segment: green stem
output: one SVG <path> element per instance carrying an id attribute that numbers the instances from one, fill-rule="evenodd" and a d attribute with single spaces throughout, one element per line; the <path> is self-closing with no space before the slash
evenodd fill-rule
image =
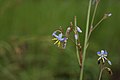
<path id="1" fill-rule="evenodd" d="M 93 24 L 95 17 L 98 5 L 99 2 L 96 2 L 95 8 L 93 14 L 91 24 L 91 28 L 93 25 Z"/>
<path id="2" fill-rule="evenodd" d="M 101 80 L 101 78 L 103 70 L 101 69 L 99 77 L 99 80 Z"/>
<path id="3" fill-rule="evenodd" d="M 92 31 L 96 29 L 97 27 L 105 18 L 104 17 L 93 27 Z"/>
<path id="4" fill-rule="evenodd" d="M 88 40 L 89 40 L 90 37 L 93 30 L 91 29 L 93 29 L 93 25 L 96 13 L 99 2 L 98 0 L 95 5 L 94 11 L 93 14 L 91 23 L 90 28 L 90 30 L 88 36 Z M 88 42 L 88 41 L 87 41 L 87 42 Z"/>
<path id="5" fill-rule="evenodd" d="M 102 67 L 104 68 L 101 68 L 99 76 L 99 79 L 97 80 L 101 80 L 102 74 L 105 69 L 107 69 L 107 67 Z"/>
<path id="6" fill-rule="evenodd" d="M 75 39 L 76 49 L 76 53 L 79 65 L 80 65 L 80 60 L 78 48 L 77 43 L 78 45 L 78 41 L 79 40 Z M 75 32 L 76 34 L 77 32 L 77 28 L 76 30 L 77 24 L 76 17 L 75 15 L 74 20 Z"/>
<path id="7" fill-rule="evenodd" d="M 104 16 L 95 26 L 91 29 L 88 35 L 88 41 L 90 37 L 92 32 L 96 29 L 101 22 L 106 18 Z"/>
<path id="8" fill-rule="evenodd" d="M 85 39 L 84 46 L 83 55 L 82 66 L 80 74 L 80 80 L 83 80 L 83 75 L 84 65 L 86 53 L 87 48 L 87 44 L 88 34 L 89 22 L 90 17 L 91 5 L 92 0 L 89 0 L 89 4 L 88 8 L 87 19 L 86 28 Z"/>

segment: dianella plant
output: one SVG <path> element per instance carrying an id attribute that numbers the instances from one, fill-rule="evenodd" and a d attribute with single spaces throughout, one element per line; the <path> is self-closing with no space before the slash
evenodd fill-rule
<path id="1" fill-rule="evenodd" d="M 67 44 L 68 40 L 72 41 L 75 45 L 76 50 L 75 52 L 77 57 L 76 57 L 78 61 L 78 66 L 80 66 L 80 75 L 79 80 L 83 80 L 84 66 L 86 65 L 84 65 L 86 57 L 86 52 L 89 45 L 89 41 L 92 33 L 99 25 L 101 23 L 106 19 L 112 15 L 111 13 L 107 13 L 103 14 L 103 17 L 96 23 L 94 23 L 95 18 L 98 5 L 100 2 L 100 0 L 89 0 L 87 15 L 86 24 L 85 36 L 84 41 L 84 45 L 82 46 L 80 41 L 81 41 L 79 37 L 79 35 L 83 33 L 83 32 L 79 26 L 77 24 L 76 16 L 74 17 L 74 21 L 72 22 L 70 22 L 69 28 L 68 26 L 65 32 L 64 32 L 61 26 L 52 33 L 54 44 L 63 49 L 65 49 Z M 101 80 L 102 76 L 104 70 L 108 71 L 110 75 L 111 74 L 112 76 L 112 70 L 107 66 L 106 65 L 107 62 L 109 65 L 112 65 L 111 61 L 107 58 L 108 54 L 107 50 L 101 50 L 97 52 L 96 52 L 99 57 L 98 60 L 98 64 L 100 67 L 100 71 L 99 75 L 98 80 Z M 91 12 L 91 7 L 94 6 L 93 12 Z M 73 35 L 74 37 L 74 39 L 72 39 L 70 35 Z"/>

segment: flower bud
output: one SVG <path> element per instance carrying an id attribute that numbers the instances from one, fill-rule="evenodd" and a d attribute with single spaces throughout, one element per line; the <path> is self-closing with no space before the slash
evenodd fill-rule
<path id="1" fill-rule="evenodd" d="M 108 18 L 109 17 L 113 15 L 110 13 L 106 14 L 104 14 L 104 19 Z"/>
<path id="2" fill-rule="evenodd" d="M 82 33 L 82 31 L 77 25 L 77 31 L 81 33 Z"/>
<path id="3" fill-rule="evenodd" d="M 78 34 L 76 34 L 74 35 L 76 40 L 78 40 Z"/>

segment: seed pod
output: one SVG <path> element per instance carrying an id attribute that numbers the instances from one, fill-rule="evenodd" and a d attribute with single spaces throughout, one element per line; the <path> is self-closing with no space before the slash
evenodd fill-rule
<path id="1" fill-rule="evenodd" d="M 111 69 L 109 68 L 107 68 L 107 70 L 111 76 L 113 74 Z"/>
<path id="2" fill-rule="evenodd" d="M 70 27 L 67 28 L 66 33 L 66 37 L 68 37 L 72 31 L 73 30 L 72 26 L 73 26 L 72 22 L 70 22 Z"/>

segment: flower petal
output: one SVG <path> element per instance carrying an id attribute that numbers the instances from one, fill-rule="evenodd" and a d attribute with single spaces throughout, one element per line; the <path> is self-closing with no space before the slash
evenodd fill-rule
<path id="1" fill-rule="evenodd" d="M 105 58 L 106 57 L 108 53 L 107 52 L 105 49 L 104 54 Z"/>
<path id="2" fill-rule="evenodd" d="M 106 52 L 104 50 L 101 50 L 101 55 L 102 55 Z"/>
<path id="3" fill-rule="evenodd" d="M 82 33 L 82 31 L 77 25 L 77 31 L 81 33 Z"/>
<path id="4" fill-rule="evenodd" d="M 59 38 L 58 40 L 62 42 L 63 40 L 64 42 L 64 38 Z"/>
<path id="5" fill-rule="evenodd" d="M 110 65 L 112 65 L 111 61 L 109 60 L 107 60 Z"/>
<path id="6" fill-rule="evenodd" d="M 57 38 L 59 37 L 56 35 L 56 31 L 54 31 L 52 35 L 53 36 Z"/>
<path id="7" fill-rule="evenodd" d="M 99 50 L 97 53 L 98 56 L 101 56 L 101 52 Z"/>
<path id="8" fill-rule="evenodd" d="M 103 58 L 107 61 L 109 60 L 105 57 Z"/>
<path id="9" fill-rule="evenodd" d="M 58 36 L 59 40 L 60 39 L 62 38 L 62 34 L 61 32 Z"/>
<path id="10" fill-rule="evenodd" d="M 108 61 L 109 64 L 112 65 L 111 61 L 109 60 L 105 57 L 103 58 L 107 61 Z"/>
<path id="11" fill-rule="evenodd" d="M 108 54 L 106 50 L 105 51 L 105 52 L 103 53 Z"/>

